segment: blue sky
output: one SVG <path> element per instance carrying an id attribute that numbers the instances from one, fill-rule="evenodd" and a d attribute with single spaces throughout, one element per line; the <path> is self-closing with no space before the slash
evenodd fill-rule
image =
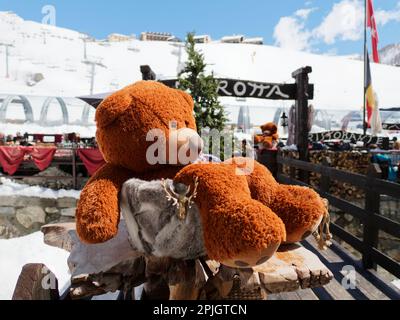
<path id="1" fill-rule="evenodd" d="M 105 38 L 109 33 L 139 34 L 143 31 L 171 32 L 182 39 L 187 31 L 194 31 L 198 34 L 210 34 L 212 38 L 217 39 L 225 35 L 243 34 L 249 37 L 262 36 L 265 43 L 300 50 L 332 54 L 350 54 L 362 52 L 362 36 L 363 0 L 282 0 L 278 1 L 254 0 L 143 0 L 106 0 L 1 0 L 0 11 L 13 11 L 27 20 L 42 21 L 42 8 L 46 5 L 53 5 L 56 10 L 56 25 L 87 33 L 97 38 Z M 374 0 L 380 39 L 379 47 L 394 43 L 400 43 L 400 0 Z"/>

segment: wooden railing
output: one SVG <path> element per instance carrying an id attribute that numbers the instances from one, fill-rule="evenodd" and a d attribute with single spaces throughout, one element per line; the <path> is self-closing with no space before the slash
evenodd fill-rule
<path id="1" fill-rule="evenodd" d="M 400 264 L 396 261 L 382 252 L 378 248 L 378 241 L 379 231 L 381 230 L 395 237 L 400 238 L 400 223 L 394 221 L 383 216 L 379 213 L 380 209 L 380 195 L 384 194 L 400 200 L 400 184 L 393 183 L 380 179 L 381 171 L 378 164 L 371 164 L 366 175 L 362 175 L 341 170 L 330 167 L 330 161 L 327 157 L 322 164 L 316 164 L 278 155 L 277 160 L 278 166 L 276 175 L 279 182 L 287 184 L 294 184 L 311 187 L 308 183 L 301 181 L 296 178 L 296 168 L 301 171 L 300 177 L 308 177 L 309 172 L 313 172 L 321 175 L 319 186 L 313 188 L 322 196 L 327 199 L 332 206 L 359 219 L 363 225 L 363 236 L 362 240 L 356 237 L 337 224 L 331 222 L 331 230 L 333 234 L 350 245 L 362 254 L 362 266 L 367 269 L 374 268 L 378 265 L 400 278 Z M 329 191 L 331 184 L 331 180 L 349 183 L 365 191 L 365 207 L 361 208 L 355 205 L 350 202 L 332 195 Z M 283 174 L 283 164 L 289 167 L 289 175 Z"/>

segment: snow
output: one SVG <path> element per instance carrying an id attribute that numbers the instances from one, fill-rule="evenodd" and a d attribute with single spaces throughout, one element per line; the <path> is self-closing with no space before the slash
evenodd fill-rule
<path id="1" fill-rule="evenodd" d="M 31 186 L 24 184 L 17 183 L 9 179 L 4 178 L 0 176 L 0 196 L 19 196 L 36 197 L 43 198 L 56 199 L 66 197 L 74 198 L 79 199 L 80 191 L 74 190 L 66 190 L 62 189 L 60 190 L 55 190 L 38 186 Z"/>
<path id="2" fill-rule="evenodd" d="M 314 68 L 309 81 L 315 84 L 315 98 L 312 102 L 316 109 L 335 110 L 361 110 L 363 103 L 363 62 L 350 57 L 330 56 L 293 51 L 267 45 L 235 44 L 215 42 L 196 45 L 204 54 L 209 72 L 213 71 L 215 76 L 267 82 L 293 83 L 292 72 L 302 66 L 309 65 Z M 23 20 L 15 14 L 0 12 L 0 42 L 15 44 L 10 50 L 10 78 L 5 78 L 5 64 L 0 62 L 0 93 L 7 94 L 15 93 L 33 96 L 52 96 L 73 97 L 90 94 L 90 67 L 84 63 L 84 34 L 74 31 Z M 100 62 L 106 67 L 96 67 L 94 92 L 108 92 L 116 90 L 141 79 L 140 65 L 149 64 L 156 73 L 159 79 L 174 78 L 187 58 L 183 43 L 177 43 L 154 41 L 133 40 L 121 42 L 93 41 L 87 43 L 87 60 Z M 378 94 L 381 108 L 400 107 L 400 92 L 397 87 L 400 82 L 400 68 L 371 63 L 373 85 Z M 292 102 L 252 99 L 237 100 L 233 98 L 221 98 L 221 102 L 225 105 L 231 122 L 236 124 L 239 105 L 249 105 L 252 125 L 257 125 L 271 120 L 272 108 L 289 108 Z M 34 73 L 42 73 L 45 79 L 30 87 L 27 82 Z M 4 55 L 5 49 L 0 45 L 0 57 Z M 93 132 L 93 127 L 88 134 Z"/>
<path id="3" fill-rule="evenodd" d="M 379 51 L 380 59 L 382 63 L 394 65 L 400 65 L 400 44 L 394 44 L 386 46 Z"/>
<path id="4" fill-rule="evenodd" d="M 43 236 L 41 232 L 37 232 L 27 236 L 19 238 L 7 240 L 0 240 L 0 300 L 9 300 L 11 299 L 19 276 L 23 266 L 29 263 L 43 263 L 53 272 L 58 280 L 60 293 L 64 292 L 70 284 L 70 276 L 67 263 L 69 253 L 64 250 L 48 246 L 43 241 Z"/>

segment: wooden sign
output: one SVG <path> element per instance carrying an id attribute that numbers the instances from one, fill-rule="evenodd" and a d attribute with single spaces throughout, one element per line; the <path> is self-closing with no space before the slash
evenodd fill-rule
<path id="1" fill-rule="evenodd" d="M 309 135 L 309 139 L 314 142 L 324 141 L 329 140 L 337 140 L 360 141 L 364 142 L 364 144 L 379 144 L 383 142 L 384 137 L 378 137 L 369 135 L 365 135 L 351 132 L 339 131 L 327 131 L 329 132 L 325 132 L 313 133 Z"/>
<path id="2" fill-rule="evenodd" d="M 400 131 L 400 123 L 393 124 L 383 123 L 382 126 L 383 130 L 389 130 L 396 131 Z"/>
<path id="3" fill-rule="evenodd" d="M 218 96 L 233 97 L 254 98 L 276 100 L 297 100 L 297 84 L 288 84 L 266 83 L 243 80 L 227 79 L 221 78 L 223 79 L 215 79 L 219 82 L 218 91 Z M 172 79 L 170 80 L 161 80 L 160 82 L 170 87 L 178 87 L 178 79 Z M 314 87 L 311 83 L 308 87 L 308 99 L 313 99 L 314 91 Z"/>

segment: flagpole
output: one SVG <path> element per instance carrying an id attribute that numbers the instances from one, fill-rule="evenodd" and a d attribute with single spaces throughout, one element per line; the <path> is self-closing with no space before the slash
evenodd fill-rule
<path id="1" fill-rule="evenodd" d="M 364 73 L 363 94 L 363 132 L 365 136 L 367 130 L 366 119 L 366 79 L 367 75 L 366 73 L 367 65 L 366 67 L 367 59 L 367 0 L 364 0 Z"/>

